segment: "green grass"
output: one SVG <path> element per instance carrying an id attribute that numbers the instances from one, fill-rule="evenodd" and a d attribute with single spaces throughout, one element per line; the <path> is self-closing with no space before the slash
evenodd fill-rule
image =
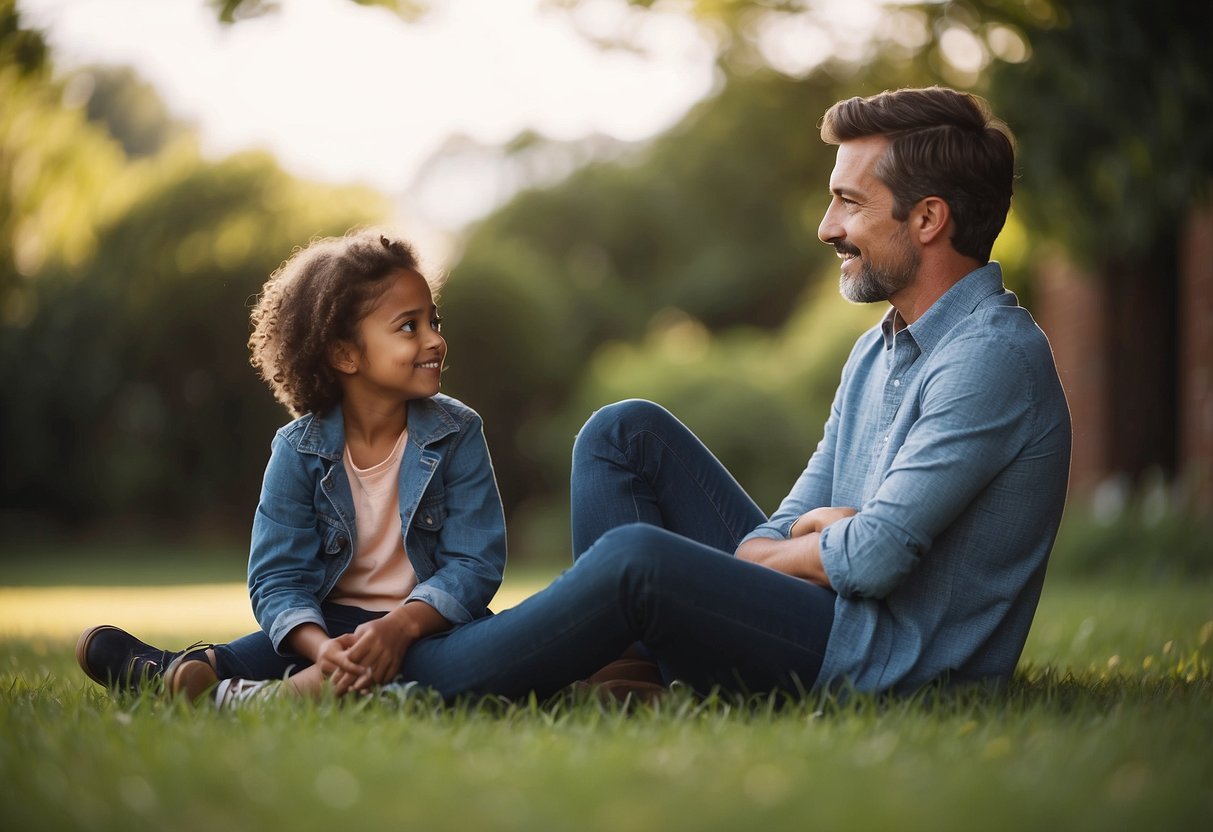
<path id="1" fill-rule="evenodd" d="M 356 703 L 274 701 L 234 714 L 140 699 L 112 699 L 75 669 L 70 643 L 35 639 L 0 643 L 0 828 L 16 830 L 249 829 L 668 830 L 846 829 L 850 830 L 1203 829 L 1213 823 L 1213 580 L 1179 584 L 1051 581 L 1016 680 L 1008 691 L 888 700 L 859 697 L 841 702 L 818 696 L 793 702 L 673 695 L 656 708 L 621 709 L 567 696 L 544 704 L 483 702 L 443 707 L 423 696 Z"/>

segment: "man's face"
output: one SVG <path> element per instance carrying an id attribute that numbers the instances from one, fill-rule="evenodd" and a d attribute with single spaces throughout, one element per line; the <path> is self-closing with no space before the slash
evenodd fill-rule
<path id="1" fill-rule="evenodd" d="M 921 258 L 910 238 L 908 224 L 892 217 L 893 196 L 888 187 L 875 176 L 874 169 L 888 147 L 888 140 L 880 135 L 843 142 L 838 147 L 835 166 L 830 179 L 831 202 L 819 227 L 819 239 L 834 246 L 841 259 L 840 293 L 851 302 L 866 303 L 888 300 L 915 281 Z"/>

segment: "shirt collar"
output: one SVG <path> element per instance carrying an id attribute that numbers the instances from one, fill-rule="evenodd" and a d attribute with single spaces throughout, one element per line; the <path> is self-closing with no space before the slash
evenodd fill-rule
<path id="1" fill-rule="evenodd" d="M 1007 297 L 1008 305 L 1017 305 L 1016 295 L 1004 289 L 1000 264 L 994 260 L 967 274 L 942 295 L 917 321 L 905 328 L 923 353 L 929 353 L 945 334 L 964 318 L 971 314 L 989 298 L 1001 294 Z M 896 309 L 891 307 L 881 323 L 886 349 L 890 349 L 895 338 L 894 325 Z"/>

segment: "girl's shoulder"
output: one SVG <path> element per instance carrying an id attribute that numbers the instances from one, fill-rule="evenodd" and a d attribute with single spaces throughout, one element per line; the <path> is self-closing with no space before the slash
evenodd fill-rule
<path id="1" fill-rule="evenodd" d="M 275 443 L 281 442 L 301 453 L 312 454 L 331 459 L 339 459 L 344 449 L 344 424 L 339 406 L 322 413 L 307 413 L 287 423 L 278 429 L 275 435 Z"/>
<path id="2" fill-rule="evenodd" d="M 409 423 L 410 441 L 422 446 L 450 437 L 457 442 L 459 436 L 477 432 L 481 429 L 482 421 L 477 412 L 461 401 L 445 394 L 437 394 L 433 397 L 413 400 L 409 406 Z"/>
<path id="3" fill-rule="evenodd" d="M 419 401 L 427 403 L 432 407 L 437 408 L 461 422 L 472 420 L 479 421 L 481 417 L 474 409 L 462 401 L 446 394 L 438 393 L 432 397 Z"/>

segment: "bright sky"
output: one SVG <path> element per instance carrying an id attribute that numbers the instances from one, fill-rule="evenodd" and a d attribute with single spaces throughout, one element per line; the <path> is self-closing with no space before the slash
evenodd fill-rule
<path id="1" fill-rule="evenodd" d="M 24 21 L 47 32 L 57 65 L 63 70 L 90 63 L 129 64 L 156 87 L 172 113 L 198 124 L 205 152 L 218 156 L 251 147 L 269 148 L 289 171 L 308 178 L 337 182 L 363 182 L 392 195 L 407 191 L 426 159 L 451 135 L 463 134 L 488 144 L 503 143 L 528 127 L 556 139 L 577 139 L 597 132 L 625 140 L 643 139 L 671 125 L 712 88 L 712 49 L 693 25 L 680 17 L 645 15 L 637 19 L 610 0 L 591 0 L 577 15 L 582 27 L 598 34 L 627 32 L 629 42 L 645 48 L 648 56 L 596 49 L 578 32 L 569 13 L 542 7 L 542 0 L 433 0 L 431 12 L 419 22 L 407 23 L 390 13 L 343 0 L 280 0 L 280 11 L 225 28 L 203 0 L 18 0 Z M 447 206 L 432 204 L 428 213 L 450 222 L 475 211 L 466 193 Z M 628 28 L 636 19 L 645 23 L 634 31 Z"/>

